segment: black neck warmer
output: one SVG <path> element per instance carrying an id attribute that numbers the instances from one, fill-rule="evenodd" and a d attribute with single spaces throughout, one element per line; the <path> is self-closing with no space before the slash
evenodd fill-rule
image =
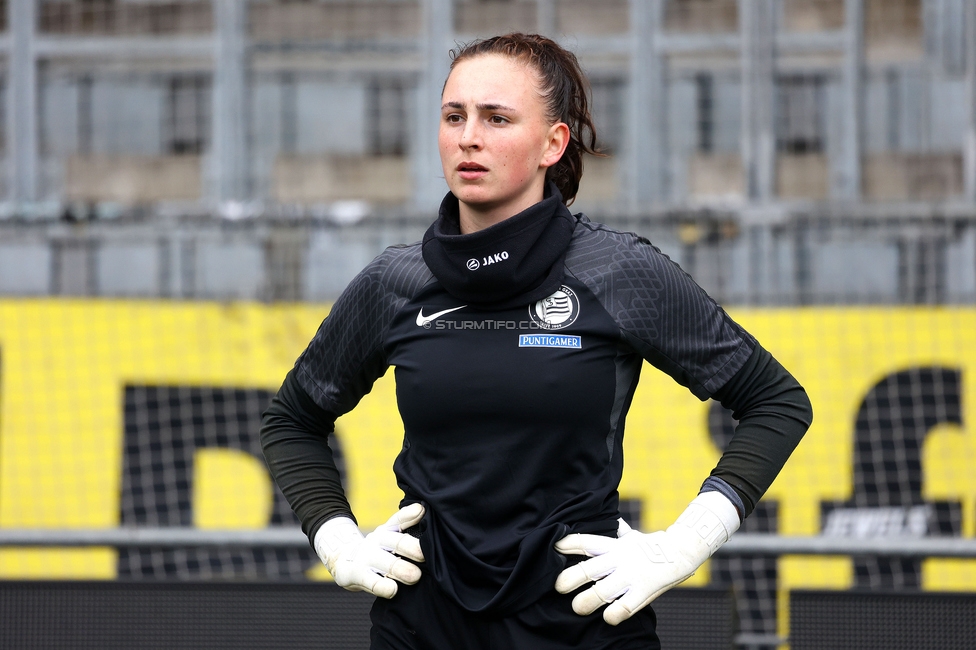
<path id="1" fill-rule="evenodd" d="M 562 197 L 555 185 L 549 183 L 542 201 L 493 226 L 470 234 L 460 234 L 458 199 L 449 192 L 442 202 L 438 218 L 425 233 L 422 245 L 423 258 L 432 273 L 451 295 L 473 306 L 494 309 L 504 309 L 541 300 L 556 291 L 564 277 L 564 258 L 577 221 L 562 202 Z"/>

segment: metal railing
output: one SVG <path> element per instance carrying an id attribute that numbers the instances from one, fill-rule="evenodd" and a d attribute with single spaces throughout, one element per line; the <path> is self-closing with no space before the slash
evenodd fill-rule
<path id="1" fill-rule="evenodd" d="M 43 547 L 68 548 L 91 547 L 135 548 L 144 547 L 183 547 L 206 548 L 249 547 L 306 548 L 309 544 L 307 536 L 297 526 L 251 530 L 207 530 L 185 527 L 132 527 L 104 529 L 0 529 L 0 547 Z M 741 533 L 734 536 L 718 550 L 718 555 L 760 555 L 764 556 L 805 555 L 853 556 L 872 555 L 906 557 L 976 558 L 976 539 L 953 537 L 884 537 L 858 538 L 827 536 L 790 536 L 750 533 Z"/>
<path id="2" fill-rule="evenodd" d="M 327 217 L 270 215 L 231 220 L 214 217 L 77 221 L 0 221 L 0 295 L 328 302 L 335 299 L 352 277 L 389 244 L 419 242 L 432 217 L 392 214 L 342 225 Z M 643 215 L 590 213 L 591 219 L 645 236 L 677 262 L 723 305 L 735 305 L 976 304 L 976 214 L 966 211 L 923 212 L 900 205 L 899 212 L 807 207 L 767 214 L 709 209 L 673 210 Z"/>

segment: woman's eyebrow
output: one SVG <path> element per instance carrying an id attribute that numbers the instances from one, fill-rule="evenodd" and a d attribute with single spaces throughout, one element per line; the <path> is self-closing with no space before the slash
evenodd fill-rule
<path id="1" fill-rule="evenodd" d="M 498 110 L 514 112 L 516 109 L 501 104 L 489 103 L 481 103 L 476 104 L 476 108 L 481 111 L 494 111 Z M 442 104 L 442 110 L 447 108 L 456 109 L 463 109 L 465 104 L 455 101 L 450 101 Z"/>
<path id="2" fill-rule="evenodd" d="M 516 109 L 501 104 L 487 103 L 483 103 L 475 105 L 479 110 L 486 111 L 495 111 L 499 110 L 506 111 L 515 111 Z"/>

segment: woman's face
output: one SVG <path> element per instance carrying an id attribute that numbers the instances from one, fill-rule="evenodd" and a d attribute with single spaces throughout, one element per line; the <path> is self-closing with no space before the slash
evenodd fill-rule
<path id="1" fill-rule="evenodd" d="M 446 181 L 450 189 L 460 202 L 461 232 L 468 233 L 487 227 L 514 215 L 542 199 L 547 168 L 559 161 L 569 139 L 568 127 L 563 123 L 550 124 L 546 115 L 546 107 L 538 89 L 538 77 L 532 68 L 506 56 L 493 54 L 479 56 L 459 62 L 450 74 L 443 92 L 439 140 L 439 149 Z"/>

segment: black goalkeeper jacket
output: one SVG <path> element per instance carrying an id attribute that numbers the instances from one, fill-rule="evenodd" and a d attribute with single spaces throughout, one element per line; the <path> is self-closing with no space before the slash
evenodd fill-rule
<path id="1" fill-rule="evenodd" d="M 643 237 L 613 230 L 568 211 L 551 185 L 543 202 L 493 227 L 466 236 L 458 233 L 457 200 L 449 194 L 422 244 L 389 247 L 350 283 L 287 378 L 265 414 L 260 437 L 271 472 L 311 538 L 327 519 L 352 515 L 326 440 L 337 418 L 352 409 L 391 365 L 395 368 L 397 400 L 406 433 L 393 469 L 404 496 L 401 506 L 420 501 L 427 511 L 417 530 L 425 557 L 422 573 L 466 610 L 501 615 L 522 609 L 550 590 L 566 561 L 552 546 L 569 532 L 616 533 L 618 513 L 618 485 L 622 475 L 624 423 L 645 359 L 703 400 L 714 396 L 740 420 L 735 435 L 707 483 L 728 495 L 746 517 L 767 489 L 812 421 L 810 402 L 794 378 L 675 264 Z"/>

